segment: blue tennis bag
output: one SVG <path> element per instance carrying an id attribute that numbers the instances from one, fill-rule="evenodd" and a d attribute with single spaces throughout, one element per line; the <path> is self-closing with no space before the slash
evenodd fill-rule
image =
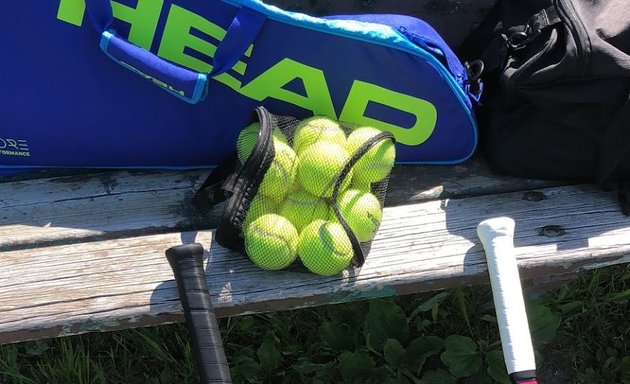
<path id="1" fill-rule="evenodd" d="M 215 166 L 234 150 L 239 131 L 249 123 L 256 106 L 265 106 L 271 113 L 302 118 L 317 114 L 357 124 L 373 126 L 392 133 L 397 141 L 397 163 L 453 164 L 467 159 L 476 148 L 477 132 L 471 104 L 480 97 L 481 85 L 473 67 L 460 61 L 434 29 L 421 20 L 401 15 L 359 15 L 318 18 L 282 10 L 257 0 L 81 0 L 38 1 L 5 0 L 0 11 L 3 92 L 0 107 L 0 168 L 53 167 L 148 168 L 203 168 Z"/>

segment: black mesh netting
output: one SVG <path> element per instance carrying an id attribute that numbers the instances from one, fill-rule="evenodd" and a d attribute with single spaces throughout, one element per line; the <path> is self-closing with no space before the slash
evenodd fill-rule
<path id="1" fill-rule="evenodd" d="M 311 272 L 321 275 L 334 275 L 352 265 L 361 265 L 369 251 L 371 243 L 380 225 L 389 175 L 395 160 L 395 143 L 392 135 L 371 127 L 352 125 L 320 116 L 312 117 L 301 121 L 290 117 L 272 115 L 263 108 L 257 108 L 258 120 L 242 130 L 237 141 L 238 171 L 226 184 L 231 194 L 222 221 L 217 230 L 217 241 L 226 247 L 242 250 L 259 268 L 276 271 L 300 263 Z"/>

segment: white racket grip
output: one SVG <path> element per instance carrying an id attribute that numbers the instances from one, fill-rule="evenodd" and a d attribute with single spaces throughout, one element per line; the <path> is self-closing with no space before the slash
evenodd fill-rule
<path id="1" fill-rule="evenodd" d="M 527 371 L 535 371 L 536 367 L 534 354 L 516 258 L 514 246 L 514 234 L 515 224 L 514 220 L 508 217 L 498 217 L 482 221 L 477 228 L 477 233 L 485 250 L 488 268 L 502 344 L 505 363 L 509 374 Z"/>

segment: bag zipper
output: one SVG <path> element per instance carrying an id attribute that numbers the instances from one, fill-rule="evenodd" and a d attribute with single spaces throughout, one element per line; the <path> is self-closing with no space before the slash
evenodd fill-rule
<path id="1" fill-rule="evenodd" d="M 458 70 L 457 65 L 458 63 L 452 63 L 447 56 L 441 47 L 441 43 L 429 37 L 412 33 L 403 26 L 399 26 L 397 30 L 410 41 L 426 51 L 438 60 L 444 67 L 456 80 L 460 87 L 465 88 L 465 77 L 463 72 Z"/>

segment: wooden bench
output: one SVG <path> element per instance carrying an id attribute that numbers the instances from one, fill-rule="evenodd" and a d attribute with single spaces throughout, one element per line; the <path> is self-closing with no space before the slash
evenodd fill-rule
<path id="1" fill-rule="evenodd" d="M 492 216 L 509 215 L 517 221 L 515 243 L 523 276 L 540 282 L 561 280 L 584 269 L 630 262 L 630 219 L 620 214 L 615 196 L 588 185 L 573 185 L 493 176 L 479 158 L 454 166 L 397 166 L 393 171 L 382 224 L 363 268 L 330 279 L 293 271 L 267 272 L 258 269 L 244 257 L 213 243 L 213 229 L 224 206 L 219 206 L 206 216 L 201 216 L 188 202 L 208 171 L 57 171 L 0 177 L 0 343 L 183 321 L 177 290 L 163 252 L 170 246 L 197 241 L 204 245 L 210 288 L 219 317 L 397 295 L 488 282 L 484 254 L 475 232 L 478 221 Z M 377 13 L 401 13 L 421 17 L 435 26 L 451 45 L 457 46 L 471 27 L 480 21 L 495 0 L 437 1 L 410 2 L 401 0 L 348 2 L 275 1 L 282 8 L 315 14 L 372 12 Z"/>
<path id="2" fill-rule="evenodd" d="M 475 231 L 480 219 L 507 214 L 517 221 L 515 244 L 523 276 L 553 280 L 585 269 L 630 262 L 630 222 L 618 210 L 615 196 L 586 185 L 572 185 L 492 176 L 480 160 L 471 160 L 459 166 L 397 166 L 393 172 L 382 224 L 366 262 L 360 270 L 329 278 L 293 271 L 267 272 L 258 269 L 244 257 L 215 244 L 212 229 L 224 207 L 218 206 L 206 217 L 200 217 L 188 201 L 207 173 L 202 171 L 103 172 L 16 180 L 6 176 L 0 184 L 0 343 L 175 322 L 183 319 L 174 280 L 163 253 L 169 246 L 196 241 L 207 247 L 208 280 L 219 317 L 390 296 L 487 282 L 485 259 Z"/>

